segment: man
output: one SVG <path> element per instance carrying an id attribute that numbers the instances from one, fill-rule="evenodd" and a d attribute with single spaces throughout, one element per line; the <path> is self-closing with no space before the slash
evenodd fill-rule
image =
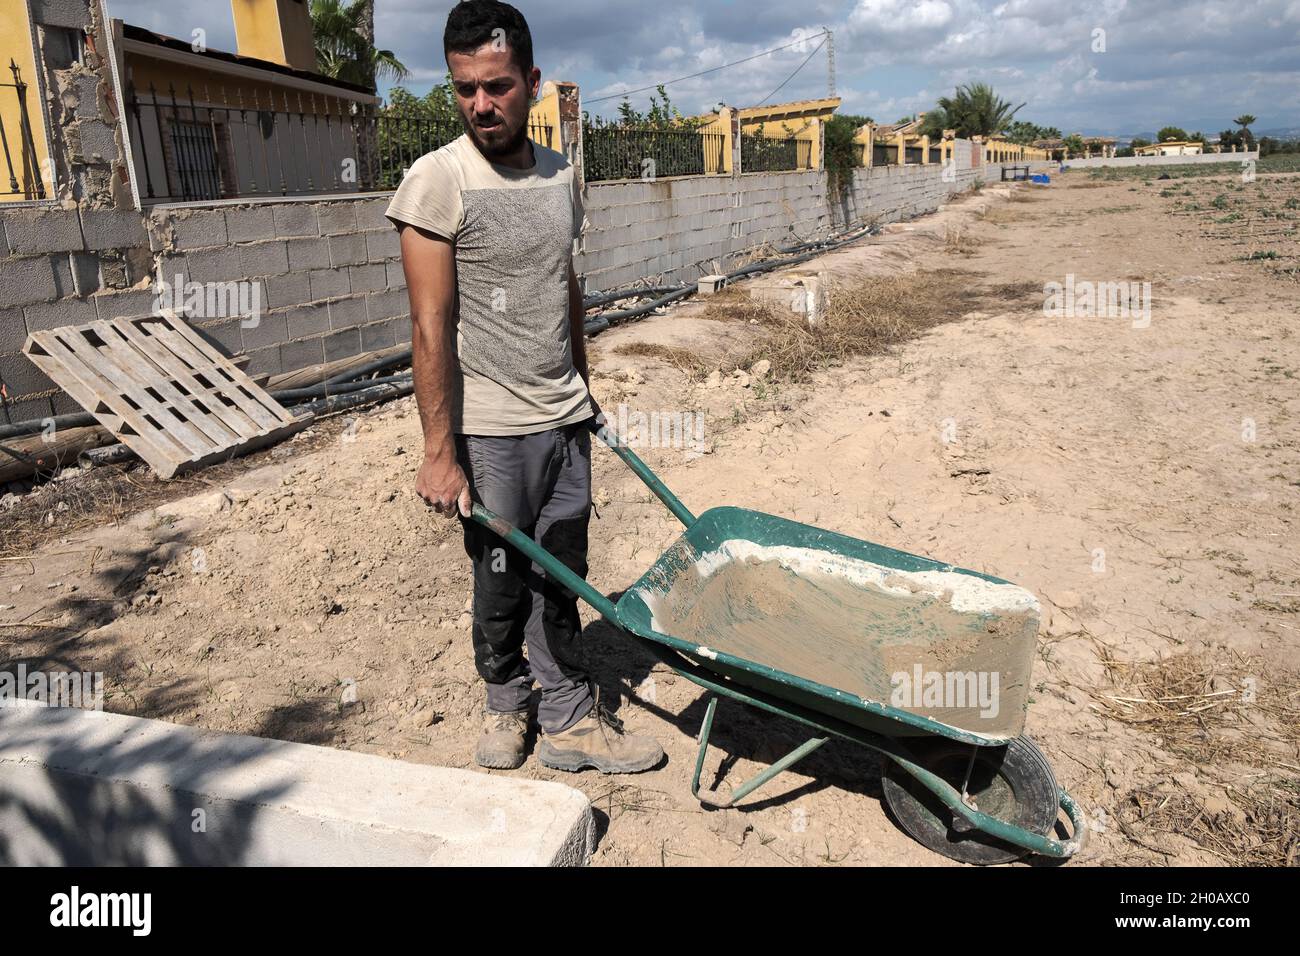
<path id="1" fill-rule="evenodd" d="M 581 576 L 585 576 L 590 497 L 590 424 L 597 411 L 588 390 L 581 293 L 572 266 L 572 247 L 584 224 L 580 187 L 564 155 L 532 143 L 527 136 L 530 103 L 540 85 L 528 27 L 519 10 L 494 0 L 468 0 L 451 10 L 444 33 L 444 51 L 466 134 L 414 162 L 386 211 L 398 229 L 411 309 L 414 383 L 426 448 L 415 491 L 444 516 L 460 515 L 474 582 L 472 637 L 477 670 L 487 685 L 484 729 L 474 755 L 481 766 L 511 770 L 524 762 L 529 700 L 534 678 L 541 684 L 539 762 L 566 771 L 592 767 L 607 773 L 645 771 L 663 758 L 657 741 L 624 733 L 573 656 L 580 625 L 576 597 L 496 535 L 468 517 L 474 499 L 509 521 Z"/>

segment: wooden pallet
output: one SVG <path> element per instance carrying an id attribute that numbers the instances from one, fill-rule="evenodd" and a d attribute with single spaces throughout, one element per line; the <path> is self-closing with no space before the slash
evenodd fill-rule
<path id="1" fill-rule="evenodd" d="M 305 426 L 311 417 L 294 417 L 242 371 L 233 360 L 222 355 L 175 314 L 165 309 L 161 314 L 129 319 L 99 320 L 86 325 L 33 332 L 23 350 L 41 370 L 164 478 L 269 444 Z"/>

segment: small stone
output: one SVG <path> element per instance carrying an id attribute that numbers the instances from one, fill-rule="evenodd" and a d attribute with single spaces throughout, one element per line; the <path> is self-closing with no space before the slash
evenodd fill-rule
<path id="1" fill-rule="evenodd" d="M 438 716 L 436 711 L 432 708 L 421 708 L 410 713 L 407 718 L 407 722 L 409 726 L 418 729 L 430 726 L 435 722 Z"/>
<path id="2" fill-rule="evenodd" d="M 764 359 L 755 363 L 750 369 L 750 374 L 756 378 L 760 379 L 764 378 L 769 374 L 771 367 L 771 361 Z"/>
<path id="3" fill-rule="evenodd" d="M 720 837 L 738 846 L 743 846 L 747 834 L 753 830 L 752 825 L 745 820 L 744 816 L 734 809 L 728 809 L 715 812 L 708 815 L 710 828 Z"/>

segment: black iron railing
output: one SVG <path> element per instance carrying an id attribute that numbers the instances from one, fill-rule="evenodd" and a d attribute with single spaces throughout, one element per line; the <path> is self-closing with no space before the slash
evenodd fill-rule
<path id="1" fill-rule="evenodd" d="M 693 130 L 667 130 L 591 125 L 584 125 L 583 138 L 584 175 L 587 182 L 626 179 L 646 179 L 671 176 L 703 175 L 722 171 L 722 154 L 725 137 L 720 133 L 704 133 Z"/>
<path id="2" fill-rule="evenodd" d="M 22 80 L 20 69 L 12 58 L 9 67 L 14 83 L 0 83 L 0 150 L 3 154 L 5 179 L 0 186 L 0 196 L 18 196 L 31 200 L 47 198 L 38 157 L 27 104 L 28 84 Z M 8 90 L 12 90 L 17 100 L 18 128 L 6 127 L 3 118 L 3 105 L 9 96 Z"/>
<path id="3" fill-rule="evenodd" d="M 791 171 L 799 168 L 799 141 L 791 138 L 778 139 L 759 135 L 741 134 L 741 172 L 758 172 Z"/>
<path id="4" fill-rule="evenodd" d="M 247 98 L 238 90 L 232 99 L 224 90 L 158 89 L 151 83 L 145 91 L 128 84 L 126 104 L 136 172 L 143 202 L 152 203 L 389 190 L 395 188 L 410 165 L 421 156 L 457 138 L 464 131 L 458 119 L 436 118 L 425 113 L 400 113 L 343 99 L 280 90 Z M 530 123 L 530 138 L 554 149 L 552 126 Z"/>

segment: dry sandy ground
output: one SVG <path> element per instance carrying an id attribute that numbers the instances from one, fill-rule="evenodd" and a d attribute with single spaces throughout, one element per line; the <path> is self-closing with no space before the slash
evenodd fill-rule
<path id="1" fill-rule="evenodd" d="M 818 374 L 803 386 L 708 384 L 652 359 L 619 356 L 619 345 L 650 340 L 710 350 L 749 331 L 705 318 L 700 303 L 598 337 L 597 393 L 605 408 L 703 412 L 709 453 L 648 447 L 641 454 L 692 509 L 731 504 L 759 509 L 1008 578 L 1043 598 L 1046 614 L 1027 729 L 1099 828 L 1081 863 L 1235 863 L 1230 849 L 1139 819 L 1192 799 L 1208 830 L 1255 825 L 1233 796 L 1254 785 L 1284 796 L 1297 786 L 1294 728 L 1273 746 L 1274 759 L 1197 761 L 1143 726 L 1113 719 L 1129 665 L 1193 651 L 1213 663 L 1234 701 L 1237 681 L 1295 702 L 1300 616 L 1300 558 L 1295 525 L 1300 497 L 1300 341 L 1295 334 L 1300 285 L 1233 260 L 1151 188 L 1128 182 L 1098 186 L 1075 174 L 1009 202 L 992 190 L 813 263 L 842 279 L 909 269 L 961 268 L 982 284 L 1150 280 L 1155 299 L 1149 328 L 1120 319 L 1046 317 L 1036 299 L 1008 301 L 1008 311 L 968 314 L 884 355 Z M 0 632 L 9 661 L 105 672 L 111 710 L 455 766 L 470 766 L 481 700 L 468 637 L 469 577 L 456 526 L 431 516 L 411 490 L 422 445 L 411 399 L 373 411 L 322 449 L 292 454 L 200 498 L 165 506 L 120 526 L 75 535 L 0 566 L 0 619 L 44 624 Z M 530 760 L 517 774 L 563 780 L 586 791 L 603 819 L 596 864 L 946 864 L 896 829 L 881 805 L 877 762 L 863 749 L 834 742 L 750 797 L 741 810 L 705 811 L 687 792 L 704 696 L 598 621 L 586 628 L 585 659 L 631 729 L 659 737 L 668 760 L 654 771 L 630 777 L 553 773 Z M 590 579 L 608 593 L 624 588 L 675 538 L 675 521 L 611 455 L 597 451 Z M 803 739 L 797 727 L 721 703 L 705 782 L 739 782 Z M 1233 710 L 1249 735 L 1271 741 L 1279 729 L 1246 707 Z"/>

